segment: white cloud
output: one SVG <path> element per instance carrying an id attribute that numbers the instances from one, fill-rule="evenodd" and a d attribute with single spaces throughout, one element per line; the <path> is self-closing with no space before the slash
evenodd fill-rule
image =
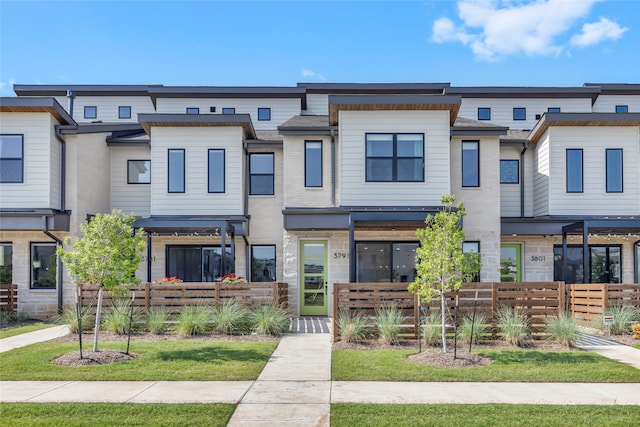
<path id="1" fill-rule="evenodd" d="M 586 18 L 592 7 L 598 0 L 569 1 L 565 0 L 525 0 L 521 1 L 505 0 L 461 0 L 457 2 L 458 23 L 448 18 L 440 18 L 433 23 L 431 40 L 436 43 L 459 42 L 470 48 L 478 59 L 494 61 L 508 55 L 523 54 L 530 56 L 558 55 L 566 50 L 564 44 L 559 39 L 566 35 L 579 20 Z M 592 40 L 600 41 L 606 38 L 619 38 L 626 29 L 622 28 L 605 18 L 601 18 L 600 22 L 584 25 L 582 34 L 571 39 L 573 44 L 582 45 L 593 44 Z"/>
<path id="2" fill-rule="evenodd" d="M 575 35 L 571 38 L 571 44 L 583 47 L 593 45 L 605 40 L 617 40 L 629 29 L 601 16 L 598 22 L 584 24 L 582 28 L 582 33 Z"/>
<path id="3" fill-rule="evenodd" d="M 1 83 L 0 81 L 0 93 L 3 94 L 9 94 L 13 95 L 13 87 L 16 82 L 14 79 L 10 79 L 6 82 L 2 81 Z"/>
<path id="4" fill-rule="evenodd" d="M 323 75 L 307 69 L 302 69 L 301 72 L 303 78 L 308 79 L 316 79 L 322 81 L 326 81 L 326 79 Z"/>

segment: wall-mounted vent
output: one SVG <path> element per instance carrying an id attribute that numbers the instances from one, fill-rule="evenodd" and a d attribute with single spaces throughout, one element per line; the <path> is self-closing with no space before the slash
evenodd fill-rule
<path id="1" fill-rule="evenodd" d="M 540 120 L 542 116 L 541 114 L 536 114 L 535 117 L 536 120 Z"/>
<path id="2" fill-rule="evenodd" d="M 216 107 L 215 106 L 211 106 L 210 108 L 210 112 L 213 113 L 217 112 L 216 111 Z"/>

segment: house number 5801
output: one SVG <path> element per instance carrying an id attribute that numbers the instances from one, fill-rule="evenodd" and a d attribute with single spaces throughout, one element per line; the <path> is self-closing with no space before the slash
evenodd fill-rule
<path id="1" fill-rule="evenodd" d="M 334 259 L 345 258 L 347 257 L 347 253 L 341 252 L 335 252 L 334 251 L 333 256 Z"/>

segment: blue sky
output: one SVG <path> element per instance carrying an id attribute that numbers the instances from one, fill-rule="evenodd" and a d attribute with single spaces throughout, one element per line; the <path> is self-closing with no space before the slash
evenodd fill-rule
<path id="1" fill-rule="evenodd" d="M 454 85 L 497 85 L 578 86 L 586 82 L 640 82 L 640 1 L 545 0 L 377 1 L 258 1 L 250 2 L 196 1 L 190 2 L 118 1 L 0 1 L 0 91 L 3 96 L 12 95 L 12 84 L 153 84 L 176 85 L 294 85 L 299 82 L 450 82 Z"/>

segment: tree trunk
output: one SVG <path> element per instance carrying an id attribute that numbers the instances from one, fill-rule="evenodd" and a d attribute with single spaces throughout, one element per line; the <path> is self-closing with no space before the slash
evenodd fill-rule
<path id="1" fill-rule="evenodd" d="M 442 340 L 442 344 L 444 353 L 447 353 L 446 330 L 446 326 L 445 321 L 446 318 L 445 313 L 445 298 L 444 293 L 440 293 L 441 309 L 441 322 Z"/>
<path id="2" fill-rule="evenodd" d="M 101 318 L 102 298 L 103 294 L 103 286 L 99 286 L 97 306 L 94 334 L 94 338 L 93 351 L 96 352 L 98 351 L 98 341 L 99 333 Z"/>

